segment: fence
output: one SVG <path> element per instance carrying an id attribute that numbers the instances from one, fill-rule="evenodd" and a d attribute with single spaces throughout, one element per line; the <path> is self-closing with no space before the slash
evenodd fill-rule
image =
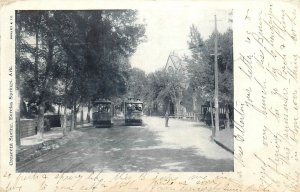
<path id="1" fill-rule="evenodd" d="M 36 119 L 21 119 L 20 122 L 20 137 L 22 138 L 32 136 L 36 134 L 37 132 L 37 123 Z"/>
<path id="2" fill-rule="evenodd" d="M 32 136 L 37 134 L 37 119 L 21 119 L 20 122 L 20 138 L 22 138 Z M 44 131 L 50 131 L 51 127 L 60 127 L 62 122 L 63 122 L 63 116 L 59 115 L 45 115 L 44 118 Z M 67 126 L 71 126 L 70 125 L 71 115 L 67 116 Z"/>
<path id="3" fill-rule="evenodd" d="M 175 114 L 174 116 L 170 116 L 170 118 L 186 119 L 189 120 L 200 121 L 201 119 L 201 115 L 200 113 L 190 112 L 185 112 L 187 113 Z"/>

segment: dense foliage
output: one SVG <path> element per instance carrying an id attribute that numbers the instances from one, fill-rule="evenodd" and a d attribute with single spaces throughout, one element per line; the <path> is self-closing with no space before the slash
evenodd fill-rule
<path id="1" fill-rule="evenodd" d="M 212 100 L 214 95 L 214 56 L 212 55 L 214 52 L 214 45 L 215 33 L 213 33 L 205 42 L 201 37 L 200 33 L 196 27 L 192 26 L 191 29 L 190 38 L 188 42 L 192 53 L 191 57 L 186 57 L 185 60 L 188 64 L 188 68 L 190 77 L 190 87 L 197 92 L 198 100 L 202 102 Z M 228 29 L 224 34 L 218 34 L 218 51 L 219 85 L 219 102 L 231 104 L 233 100 L 233 47 L 232 30 Z"/>
<path id="2" fill-rule="evenodd" d="M 215 88 L 214 83 L 214 56 L 212 55 L 214 52 L 214 46 L 215 34 L 213 33 L 207 40 L 203 40 L 199 31 L 193 24 L 190 29 L 190 34 L 188 43 L 191 54 L 188 56 L 186 55 L 181 58 L 182 68 L 172 72 L 164 68 L 153 73 L 147 74 L 148 87 L 143 87 L 144 101 L 153 107 L 153 105 L 168 105 L 171 101 L 174 105 L 177 99 L 180 99 L 180 103 L 186 108 L 186 110 L 191 112 L 196 110 L 200 110 L 200 106 L 210 101 L 214 102 L 214 92 Z M 219 78 L 219 102 L 225 105 L 233 106 L 233 47 L 232 30 L 229 29 L 223 34 L 218 33 L 218 51 L 220 55 L 218 56 Z M 185 69 L 188 73 L 183 73 Z M 162 112 L 168 109 L 164 108 Z"/>
<path id="3" fill-rule="evenodd" d="M 145 40 L 145 29 L 144 25 L 137 22 L 136 11 L 132 10 L 123 10 L 75 11 L 57 11 L 17 11 L 16 14 L 16 65 L 20 75 L 18 80 L 22 100 L 27 102 L 30 110 L 30 114 L 37 114 L 39 120 L 38 131 L 43 133 L 43 119 L 44 113 L 48 106 L 54 103 L 60 104 L 73 109 L 73 122 L 75 122 L 75 114 L 78 110 L 79 104 L 84 104 L 99 97 L 112 97 L 124 94 L 126 93 L 126 83 L 129 77 L 130 66 L 127 59 L 135 52 L 136 48 L 141 41 Z"/>
<path id="4" fill-rule="evenodd" d="M 191 25 L 188 43 L 191 54 L 178 59 L 185 65 L 174 71 L 169 71 L 164 68 L 155 72 L 148 74 L 138 68 L 131 68 L 129 59 L 134 53 L 138 45 L 145 40 L 145 25 L 139 22 L 137 18 L 137 11 L 133 10 L 64 11 L 16 11 L 16 65 L 19 75 L 17 80 L 22 102 L 22 115 L 26 117 L 38 117 L 38 132 L 43 133 L 44 113 L 48 111 L 54 111 L 53 104 L 64 106 L 64 118 L 66 122 L 66 109 L 72 109 L 72 123 L 71 129 L 75 128 L 76 116 L 80 106 L 88 106 L 90 111 L 92 101 L 99 98 L 108 98 L 117 103 L 127 98 L 138 98 L 144 101 L 145 112 L 149 114 L 155 114 L 160 107 L 162 114 L 167 111 L 170 104 L 183 105 L 189 111 L 195 110 L 195 104 L 199 106 L 208 101 L 212 101 L 214 96 L 214 61 L 213 56 L 215 35 L 218 35 L 220 55 L 218 57 L 220 102 L 232 105 L 233 97 L 233 58 L 232 33 L 231 29 L 222 34 L 212 34 L 207 40 L 203 40 L 197 27 Z M 66 124 L 64 124 L 64 134 L 66 131 Z"/>

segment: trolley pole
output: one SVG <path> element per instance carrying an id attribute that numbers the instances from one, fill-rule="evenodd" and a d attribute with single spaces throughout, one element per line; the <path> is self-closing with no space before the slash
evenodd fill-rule
<path id="1" fill-rule="evenodd" d="M 218 37 L 217 32 L 218 34 L 217 27 L 217 19 L 215 14 L 215 37 L 214 54 L 214 65 L 215 83 L 215 98 L 214 96 L 215 102 L 214 101 L 215 107 L 215 131 L 213 131 L 213 135 L 211 136 L 215 137 L 219 132 L 219 110 L 218 87 Z"/>

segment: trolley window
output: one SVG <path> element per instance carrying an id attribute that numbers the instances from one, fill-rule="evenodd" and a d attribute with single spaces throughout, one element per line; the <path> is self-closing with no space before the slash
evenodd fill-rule
<path id="1" fill-rule="evenodd" d="M 127 111 L 140 111 L 141 112 L 143 107 L 141 103 L 126 103 L 126 107 L 125 105 Z"/>

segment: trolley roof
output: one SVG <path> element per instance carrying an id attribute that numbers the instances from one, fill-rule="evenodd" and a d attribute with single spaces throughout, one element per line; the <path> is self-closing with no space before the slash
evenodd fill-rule
<path id="1" fill-rule="evenodd" d="M 112 102 L 110 100 L 106 99 L 100 99 L 93 101 L 94 104 L 98 104 L 102 103 L 103 104 L 111 104 Z"/>
<path id="2" fill-rule="evenodd" d="M 139 104 L 143 104 L 142 100 L 141 102 L 140 99 L 128 99 L 123 102 L 128 103 Z"/>

